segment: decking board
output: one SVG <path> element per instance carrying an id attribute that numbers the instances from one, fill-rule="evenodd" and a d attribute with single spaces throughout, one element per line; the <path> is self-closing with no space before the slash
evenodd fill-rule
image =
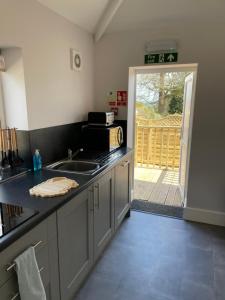
<path id="1" fill-rule="evenodd" d="M 166 204 L 166 205 L 177 206 L 179 207 L 182 206 L 181 198 L 179 188 L 179 172 L 172 170 L 167 170 L 148 168 L 143 168 L 137 167 L 135 168 L 134 183 L 134 199 L 139 199 L 155 203 Z"/>

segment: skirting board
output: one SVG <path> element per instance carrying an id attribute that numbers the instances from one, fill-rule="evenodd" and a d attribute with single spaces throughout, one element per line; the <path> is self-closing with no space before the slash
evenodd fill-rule
<path id="1" fill-rule="evenodd" d="M 224 226 L 225 228 L 225 213 L 223 212 L 214 211 L 195 208 L 186 207 L 185 209 L 184 207 L 183 219 L 190 221 L 192 221 L 209 224 L 221 226 Z"/>

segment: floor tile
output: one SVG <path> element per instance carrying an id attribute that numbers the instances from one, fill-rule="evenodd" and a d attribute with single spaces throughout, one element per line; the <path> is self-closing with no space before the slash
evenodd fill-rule
<path id="1" fill-rule="evenodd" d="M 215 275 L 214 288 L 216 296 L 216 300 L 224 300 L 225 298 L 225 271 L 224 269 L 216 268 L 215 271 Z"/>
<path id="2" fill-rule="evenodd" d="M 215 266 L 217 267 L 224 268 L 225 270 L 225 240 L 221 240 L 217 239 L 213 241 L 213 261 Z"/>
<path id="3" fill-rule="evenodd" d="M 177 299 L 184 300 L 214 300 L 215 298 L 214 292 L 213 288 L 212 288 L 208 286 L 197 282 L 198 281 L 188 280 L 184 279 L 183 281 L 182 279 L 180 298 L 177 298 Z"/>
<path id="4" fill-rule="evenodd" d="M 117 233 L 74 300 L 225 300 L 225 241 L 224 228 L 209 225 L 201 224 L 165 217 L 144 213 L 132 212 L 130 219 L 125 219 Z"/>
<path id="5" fill-rule="evenodd" d="M 75 299 L 78 300 L 98 300 L 102 299 L 109 300 L 113 300 L 115 299 L 115 295 L 117 291 L 118 287 L 118 283 L 115 283 L 114 281 L 99 275 L 100 274 L 93 273 L 89 278 L 85 284 L 85 285 L 80 291 L 77 295 Z"/>

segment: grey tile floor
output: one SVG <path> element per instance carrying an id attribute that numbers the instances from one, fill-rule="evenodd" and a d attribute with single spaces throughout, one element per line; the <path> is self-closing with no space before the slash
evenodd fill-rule
<path id="1" fill-rule="evenodd" d="M 138 212 L 132 212 L 130 218 L 125 220 L 111 243 L 79 292 L 74 300 L 225 300 L 225 228 L 201 224 L 186 222 L 182 220 L 164 217 Z"/>

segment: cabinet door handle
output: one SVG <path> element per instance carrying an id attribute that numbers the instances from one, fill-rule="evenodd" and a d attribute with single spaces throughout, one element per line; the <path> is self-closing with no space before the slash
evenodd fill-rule
<path id="1" fill-rule="evenodd" d="M 40 272 L 44 271 L 44 267 L 42 267 L 39 269 L 39 273 L 42 273 Z"/>
<path id="2" fill-rule="evenodd" d="M 20 294 L 19 293 L 18 291 L 14 296 L 11 296 L 13 297 L 9 300 L 14 300 L 18 298 Z"/>
<path id="3" fill-rule="evenodd" d="M 121 164 L 122 167 L 127 167 L 125 166 L 129 165 L 129 161 L 126 161 Z"/>
<path id="4" fill-rule="evenodd" d="M 89 195 L 91 199 L 90 204 L 90 211 L 93 212 L 94 210 L 94 188 L 92 187 L 87 191 L 89 191 Z"/>
<path id="5" fill-rule="evenodd" d="M 95 189 L 97 189 L 97 200 L 95 196 L 94 198 L 94 204 L 95 208 L 99 209 L 99 184 L 98 182 L 95 186 Z"/>
<path id="6" fill-rule="evenodd" d="M 16 265 L 14 262 L 13 264 L 9 265 L 6 270 L 8 273 L 12 268 L 13 270 L 16 266 Z M 41 243 L 43 243 L 41 240 L 39 241 L 35 244 L 33 246 L 34 248 L 38 247 Z"/>

